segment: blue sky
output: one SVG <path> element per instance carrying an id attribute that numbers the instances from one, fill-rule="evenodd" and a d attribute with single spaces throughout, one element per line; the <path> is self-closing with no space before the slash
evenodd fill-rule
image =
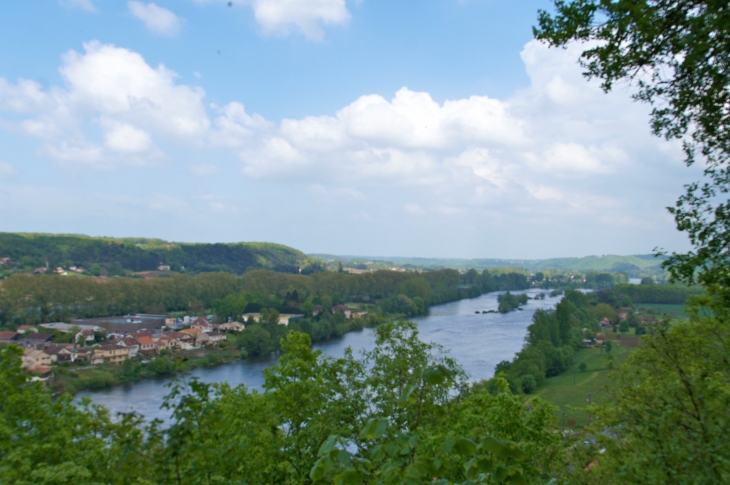
<path id="1" fill-rule="evenodd" d="M 650 136 L 646 107 L 630 102 L 630 86 L 607 95 L 582 77 L 576 62 L 580 46 L 552 51 L 530 39 L 538 8 L 550 9 L 549 1 L 433 0 L 389 2 L 372 0 L 233 0 L 126 1 L 104 0 L 40 0 L 32 2 L 5 2 L 0 10 L 0 131 L 0 230 L 159 237 L 179 241 L 274 241 L 310 252 L 374 255 L 536 258 L 649 252 L 656 246 L 683 251 L 687 244 L 664 209 L 698 173 L 683 166 L 679 146 Z"/>

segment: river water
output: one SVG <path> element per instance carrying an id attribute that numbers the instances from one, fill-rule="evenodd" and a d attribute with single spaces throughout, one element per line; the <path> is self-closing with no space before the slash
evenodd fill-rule
<path id="1" fill-rule="evenodd" d="M 554 307 L 561 297 L 546 296 L 545 300 L 529 300 L 522 310 L 504 314 L 495 313 L 483 314 L 474 312 L 497 309 L 498 292 L 474 298 L 431 307 L 429 315 L 413 319 L 418 325 L 421 339 L 442 345 L 465 370 L 472 380 L 476 381 L 492 377 L 496 364 L 503 360 L 510 360 L 522 347 L 527 326 L 531 323 L 532 316 L 537 309 Z M 160 408 L 164 397 L 169 391 L 167 384 L 172 380 L 168 377 L 123 384 L 99 390 L 81 391 L 76 398 L 88 397 L 96 403 L 106 406 L 112 413 L 136 411 L 149 419 L 157 418 L 167 421 L 170 413 Z M 243 384 L 249 388 L 262 390 L 264 369 L 275 364 L 278 358 L 273 356 L 268 358 L 249 359 L 209 368 L 195 369 L 189 373 L 204 382 L 227 382 L 233 386 Z M 322 350 L 324 354 L 341 357 L 347 347 L 351 347 L 357 356 L 360 350 L 369 350 L 375 347 L 373 329 L 365 329 L 359 332 L 349 332 L 341 338 L 315 344 L 314 348 Z M 528 290 L 521 292 L 533 296 L 545 291 L 539 290 Z"/>

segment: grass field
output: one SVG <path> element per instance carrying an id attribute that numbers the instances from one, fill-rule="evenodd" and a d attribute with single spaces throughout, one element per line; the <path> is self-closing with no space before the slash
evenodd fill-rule
<path id="1" fill-rule="evenodd" d="M 688 319 L 689 317 L 685 310 L 685 305 L 681 304 L 640 304 L 638 308 L 645 312 L 647 310 L 653 308 L 659 310 L 660 314 L 657 316 L 666 315 L 670 315 L 674 312 L 676 313 L 676 317 L 682 319 Z"/>
<path id="2" fill-rule="evenodd" d="M 607 390 L 613 382 L 611 378 L 612 370 L 607 367 L 606 353 L 597 348 L 579 350 L 576 354 L 574 364 L 563 374 L 547 379 L 537 391 L 529 397 L 538 396 L 559 408 L 556 412 L 560 425 L 569 426 L 569 420 L 575 421 L 575 427 L 582 427 L 588 424 L 589 415 L 584 409 L 588 404 L 587 400 L 590 393 L 592 403 L 602 404 L 608 395 Z M 619 346 L 615 341 L 611 353 L 614 357 L 614 364 L 622 364 L 633 349 Z M 583 373 L 578 370 L 581 362 L 586 362 L 587 368 Z"/>

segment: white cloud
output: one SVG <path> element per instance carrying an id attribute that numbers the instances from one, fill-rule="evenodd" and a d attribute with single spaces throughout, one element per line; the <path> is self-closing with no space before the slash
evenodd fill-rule
<path id="1" fill-rule="evenodd" d="M 322 40 L 324 36 L 322 25 L 346 24 L 350 20 L 351 16 L 347 8 L 345 0 L 233 0 L 232 4 L 251 6 L 256 20 L 262 28 L 264 35 L 288 35 L 295 32 L 302 33 L 308 40 Z M 211 4 L 213 0 L 194 0 L 200 4 Z"/>
<path id="2" fill-rule="evenodd" d="M 17 170 L 12 166 L 9 164 L 5 162 L 0 162 L 0 180 L 9 178 L 14 175 L 17 174 Z"/>
<path id="3" fill-rule="evenodd" d="M 504 100 L 482 95 L 440 102 L 425 93 L 403 87 L 391 96 L 365 94 L 333 113 L 272 122 L 247 111 L 243 103 L 234 100 L 222 106 L 206 103 L 203 89 L 178 82 L 176 74 L 164 66 L 150 66 L 138 53 L 119 47 L 92 42 L 85 45 L 82 53 L 72 51 L 64 55 L 60 70 L 65 85 L 44 89 L 34 81 L 20 80 L 14 84 L 0 78 L 0 115 L 11 113 L 2 124 L 42 140 L 41 153 L 64 164 L 108 168 L 120 163 L 143 164 L 164 158 L 158 142 L 176 148 L 194 148 L 209 160 L 212 153 L 238 159 L 244 178 L 301 187 L 314 202 L 351 209 L 344 217 L 378 220 L 402 213 L 425 214 L 449 222 L 452 216 L 487 217 L 490 221 L 545 220 L 562 215 L 601 214 L 601 218 L 623 224 L 621 214 L 637 205 L 641 170 L 655 170 L 649 180 L 667 167 L 681 171 L 676 161 L 679 147 L 668 148 L 649 134 L 646 107 L 633 103 L 625 93 L 604 94 L 595 83 L 587 83 L 581 75 L 575 50 L 550 50 L 536 42 L 527 43 L 522 54 L 531 85 Z M 187 162 L 190 174 L 200 177 L 219 174 L 218 164 Z M 159 198 L 150 203 L 157 210 L 185 210 L 176 200 Z M 208 209 L 232 208 L 227 202 L 212 201 Z"/>
<path id="4" fill-rule="evenodd" d="M 131 14 L 142 21 L 147 29 L 157 34 L 169 36 L 174 36 L 178 34 L 182 27 L 183 22 L 176 14 L 169 10 L 152 3 L 145 4 L 139 1 L 128 1 L 127 4 Z"/>
<path id="5" fill-rule="evenodd" d="M 119 124 L 113 123 L 107 129 L 105 133 L 105 143 L 107 147 L 117 152 L 130 153 L 138 153 L 150 150 L 152 146 L 152 139 L 148 133 L 129 124 L 123 123 Z"/>
<path id="6" fill-rule="evenodd" d="M 202 89 L 175 83 L 176 74 L 161 65 L 155 68 L 147 64 L 139 54 L 126 49 L 96 42 L 84 44 L 84 53 L 70 51 L 63 56 L 63 63 L 59 69 L 66 86 L 43 90 L 38 83 L 22 79 L 14 84 L 0 78 L 0 110 L 28 116 L 16 123 L 18 130 L 46 141 L 41 153 L 67 164 L 76 161 L 83 164 L 105 166 L 126 160 L 136 163 L 145 162 L 140 157 L 159 158 L 161 152 L 154 145 L 153 138 L 162 138 L 184 144 L 202 143 L 209 134 L 210 120 L 202 101 L 205 94 Z M 103 141 L 95 142 L 87 127 L 90 123 L 101 129 Z"/>
<path id="7" fill-rule="evenodd" d="M 62 7 L 70 9 L 79 9 L 84 10 L 90 12 L 96 12 L 96 8 L 92 1 L 93 0 L 59 0 L 59 3 Z"/>

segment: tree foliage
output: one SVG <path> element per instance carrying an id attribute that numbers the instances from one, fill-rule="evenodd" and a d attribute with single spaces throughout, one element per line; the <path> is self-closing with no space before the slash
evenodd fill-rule
<path id="1" fill-rule="evenodd" d="M 674 278 L 690 283 L 697 280 L 709 284 L 715 283 L 730 284 L 729 260 L 730 256 L 730 202 L 726 199 L 730 189 L 730 38 L 730 11 L 724 1 L 674 0 L 555 0 L 555 15 L 540 10 L 535 36 L 554 46 L 564 46 L 573 41 L 586 42 L 588 47 L 580 57 L 586 76 L 601 79 L 604 90 L 608 91 L 618 82 L 630 82 L 638 88 L 634 98 L 652 105 L 651 126 L 656 135 L 683 140 L 687 165 L 699 160 L 705 167 L 705 181 L 692 183 L 670 211 L 674 216 L 678 229 L 687 233 L 695 249 L 685 254 L 673 254 L 665 264 Z"/>

